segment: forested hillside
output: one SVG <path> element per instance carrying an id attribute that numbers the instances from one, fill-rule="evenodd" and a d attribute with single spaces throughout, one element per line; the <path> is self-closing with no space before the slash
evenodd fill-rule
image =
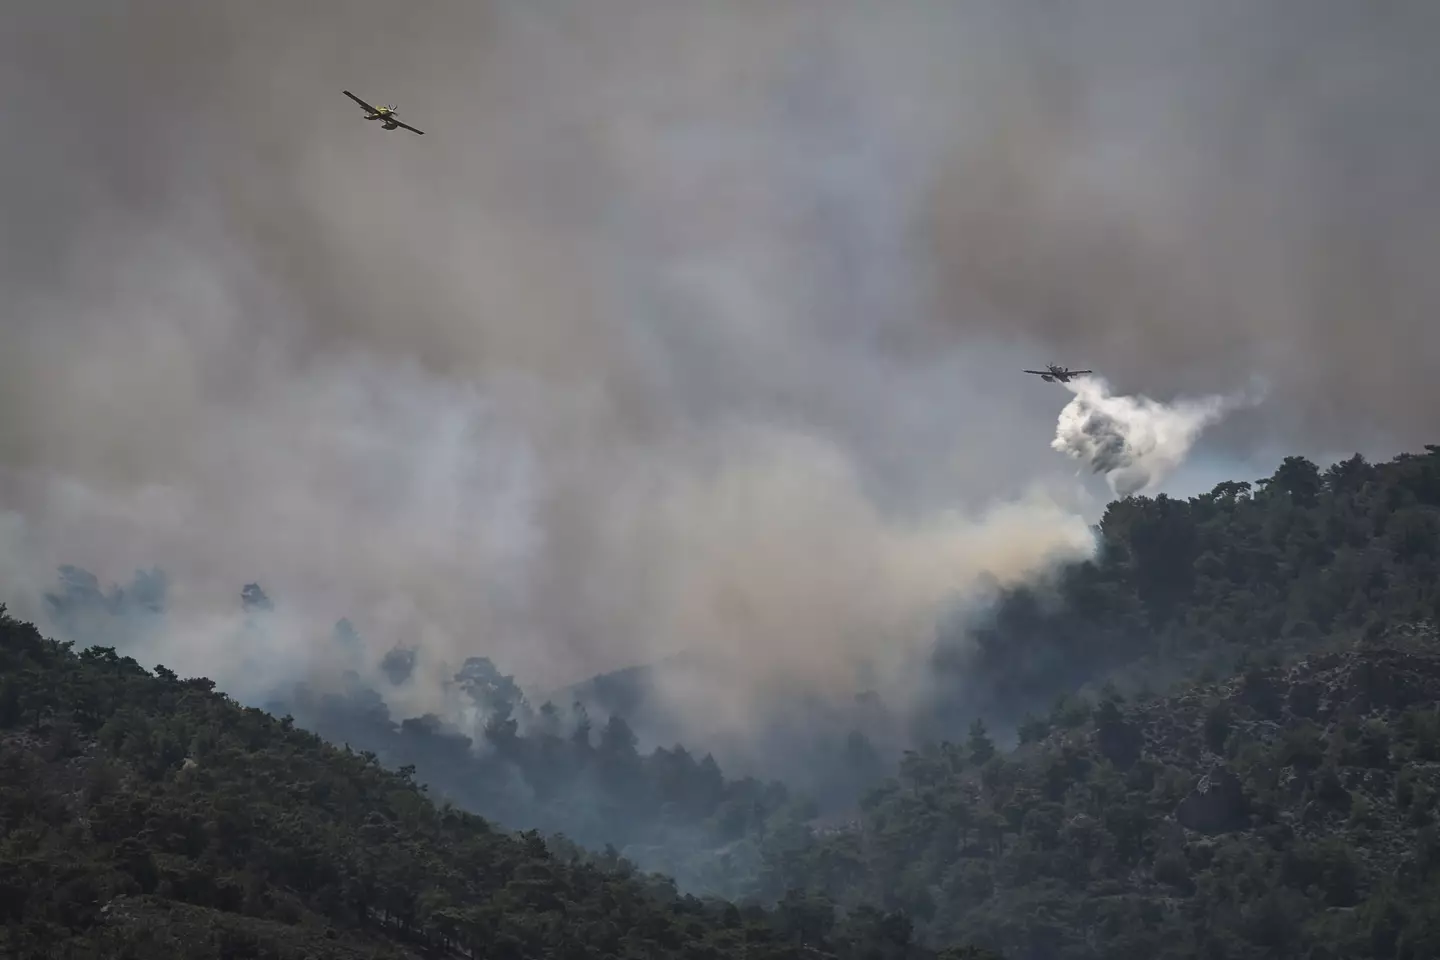
<path id="1" fill-rule="evenodd" d="M 1374 466 L 1357 457 L 1322 470 L 1293 457 L 1259 484 L 1227 483 L 1193 500 L 1131 498 L 1109 506 L 1097 560 L 1064 569 L 1053 584 L 1009 592 L 952 666 L 967 672 L 956 712 L 936 725 L 952 729 L 967 714 L 1018 724 L 1020 748 L 1000 753 L 979 720 L 967 737 L 920 742 L 890 779 L 864 799 L 856 829 L 820 836 L 802 829 L 766 845 L 766 893 L 801 887 L 847 902 L 864 900 L 910 912 L 933 943 L 966 937 L 1026 960 L 1134 957 L 1315 958 L 1419 958 L 1440 955 L 1440 856 L 1435 827 L 1440 745 L 1440 447 Z M 1027 714 L 1022 706 L 1054 698 L 1054 707 Z"/>
<path id="2" fill-rule="evenodd" d="M 626 719 L 618 714 L 594 724 L 580 707 L 561 711 L 549 702 L 533 711 L 511 677 L 500 675 L 488 659 L 474 658 L 459 675 L 460 682 L 477 686 L 475 702 L 491 709 L 482 731 L 474 738 L 431 714 L 394 723 L 381 696 L 367 686 L 325 695 L 302 685 L 272 708 L 293 714 L 299 724 L 337 742 L 349 742 L 377 753 L 389 766 L 415 766 L 418 777 L 439 795 L 510 826 L 563 836 L 587 848 L 615 847 L 647 869 L 666 872 L 687 890 L 736 896 L 747 892 L 760 864 L 759 844 L 769 832 L 813 818 L 814 803 L 793 796 L 784 784 L 747 778 L 727 779 L 712 755 L 694 756 L 682 744 L 642 753 Z M 526 714 L 523 735 L 516 713 Z"/>
<path id="3" fill-rule="evenodd" d="M 1228 482 L 1192 499 L 1132 497 L 1109 504 L 1100 524 L 1101 545 L 1097 560 L 1065 567 L 1053 583 L 1009 591 L 982 622 L 946 639 L 937 654 L 937 670 L 951 678 L 928 723 L 937 736 L 961 731 L 977 714 L 1006 727 L 1021 723 L 1026 709 L 1047 708 L 1059 696 L 1112 681 L 1128 691 L 1163 690 L 1171 682 L 1208 672 L 1221 677 L 1249 659 L 1288 656 L 1382 632 L 1395 625 L 1440 616 L 1440 447 L 1428 446 L 1425 452 L 1373 465 L 1358 455 L 1322 470 L 1304 458 L 1288 457 L 1270 477 L 1256 482 Z"/>
<path id="4" fill-rule="evenodd" d="M 372 754 L 338 750 L 281 719 L 235 704 L 205 679 L 182 679 L 158 665 L 153 675 L 109 648 L 92 648 L 78 654 L 5 615 L 0 606 L 0 951 L 6 957 L 212 957 L 335 958 L 446 956 L 501 958 L 780 957 L 931 958 L 934 954 L 914 944 L 906 917 L 862 908 L 838 918 L 829 902 L 794 896 L 770 910 L 677 896 L 669 881 L 641 874 L 611 853 L 590 862 L 552 850 L 535 834 L 505 835 L 481 818 L 430 800 L 409 769 L 386 772 Z M 948 951 L 946 957 L 982 956 L 976 952 Z"/>
<path id="5" fill-rule="evenodd" d="M 561 836 L 592 850 L 613 846 L 645 869 L 666 872 L 688 891 L 734 897 L 754 892 L 764 837 L 813 818 L 816 794 L 802 795 L 785 783 L 727 776 L 713 756 L 674 743 L 642 751 L 625 716 L 612 712 L 592 721 L 582 704 L 532 703 L 524 691 L 486 656 L 468 657 L 451 679 L 455 700 L 474 720 L 462 731 L 451 719 L 433 715 L 394 716 L 385 698 L 408 683 L 415 666 L 415 650 L 396 646 L 372 663 L 365 663 L 362 640 L 348 620 L 340 620 L 330 637 L 321 637 L 335 663 L 351 666 L 341 684 L 318 685 L 303 681 L 270 690 L 258 705 L 334 742 L 371 752 L 388 768 L 416 767 L 416 777 L 436 794 L 506 827 Z M 127 587 L 104 590 L 93 573 L 67 565 L 47 598 L 53 627 L 78 645 L 114 646 L 122 655 L 144 648 L 146 632 L 161 629 L 167 606 L 167 576 L 160 570 L 140 571 Z M 845 730 L 836 732 L 829 799 L 848 804 L 884 776 L 888 765 L 864 736 Z M 234 646 L 244 649 L 267 629 L 266 618 L 277 606 L 258 583 L 245 585 L 238 598 L 251 635 L 237 634 Z"/>
<path id="6" fill-rule="evenodd" d="M 935 654 L 936 696 L 912 718 L 912 744 L 960 740 L 978 716 L 996 730 L 1017 731 L 1067 698 L 1093 699 L 1108 687 L 1133 695 L 1166 691 L 1177 680 L 1224 677 L 1254 661 L 1278 661 L 1337 646 L 1440 614 L 1440 447 L 1373 465 L 1357 455 L 1323 469 L 1303 458 L 1288 457 L 1268 479 L 1226 483 L 1192 499 L 1132 497 L 1110 504 L 1099 525 L 1101 547 L 1095 561 L 1063 567 L 1051 581 L 1006 592 L 983 617 L 942 638 Z M 494 750 L 474 758 L 464 751 L 466 740 L 433 717 L 393 721 L 377 691 L 361 686 L 344 695 L 314 696 L 301 689 L 283 707 L 327 735 L 363 743 L 399 764 L 414 763 L 424 777 L 467 805 L 508 823 L 568 834 L 596 847 L 610 842 L 692 888 L 734 896 L 762 893 L 760 851 L 796 831 L 819 804 L 841 814 L 893 770 L 900 753 L 884 754 L 860 729 L 838 729 L 792 769 L 790 784 L 726 781 L 714 761 L 677 747 L 639 755 L 625 714 L 612 713 L 594 730 L 583 712 L 546 706 L 518 732 L 514 714 L 530 709 L 522 692 L 487 660 L 475 659 L 456 678 L 496 708 L 482 737 Z M 645 670 L 609 676 L 580 689 L 603 706 L 644 711 Z"/>
<path id="7" fill-rule="evenodd" d="M 1197 498 L 1131 497 L 1110 503 L 1099 525 L 1101 547 L 1096 561 L 1069 565 L 1044 582 L 1005 592 L 993 606 L 948 628 L 938 642 L 933 665 L 938 682 L 933 700 L 914 720 L 913 740 L 961 738 L 977 715 L 1006 732 L 1018 728 L 1028 712 L 1046 713 L 1057 698 L 1114 684 L 1126 692 L 1163 691 L 1173 682 L 1200 675 L 1225 676 L 1248 658 L 1296 655 L 1440 612 L 1440 510 L 1440 447 L 1374 464 L 1358 455 L 1323 468 L 1301 457 L 1287 457 L 1268 479 L 1225 482 Z M 638 668 L 599 677 L 572 690 L 586 702 L 633 719 L 653 709 L 646 699 L 650 670 Z M 846 778 L 831 777 L 825 782 L 863 781 L 875 771 L 864 737 L 855 750 L 835 752 L 847 762 Z M 835 731 L 842 743 L 849 731 Z"/>
<path id="8" fill-rule="evenodd" d="M 896 777 L 865 798 L 859 829 L 823 837 L 802 831 L 767 851 L 767 874 L 772 892 L 799 887 L 844 903 L 871 902 L 916 916 L 921 936 L 934 942 L 973 940 L 1021 960 L 1114 960 L 1118 958 L 1292 958 L 1348 960 L 1440 957 L 1440 837 L 1435 828 L 1440 788 L 1440 659 L 1434 627 L 1426 624 L 1332 654 L 1316 655 L 1285 669 L 1257 666 L 1223 684 L 1198 684 L 1172 696 L 1135 703 L 1111 694 L 1093 707 L 1075 701 L 1026 726 L 1026 744 L 1013 754 L 1000 755 L 979 724 L 967 741 L 911 752 Z"/>
<path id="9" fill-rule="evenodd" d="M 455 678 L 488 712 L 481 749 L 438 717 L 392 719 L 376 683 L 323 693 L 302 685 L 283 702 L 304 724 L 379 757 L 473 811 L 570 837 L 597 851 L 609 843 L 697 888 L 754 897 L 779 911 L 754 915 L 761 926 L 832 904 L 875 921 L 888 910 L 893 936 L 930 945 L 975 941 L 1022 960 L 1146 958 L 1406 958 L 1440 955 L 1440 917 L 1428 905 L 1436 896 L 1435 798 L 1440 794 L 1440 653 L 1432 624 L 1440 621 L 1440 447 L 1374 465 L 1357 456 L 1324 469 L 1292 456 L 1264 481 L 1227 483 L 1192 499 L 1131 497 L 1108 506 L 1096 560 L 1063 568 L 1046 582 L 1006 592 L 984 616 L 945 636 L 936 651 L 937 697 L 914 718 L 911 752 L 886 759 L 858 732 L 835 731 L 850 796 L 863 796 L 849 815 L 816 823 L 813 799 L 781 784 L 727 779 L 714 759 L 679 746 L 641 753 L 626 718 L 616 713 L 592 724 L 581 708 L 531 707 L 513 680 L 477 656 Z M 59 618 L 123 605 L 74 570 L 54 603 Z M 153 577 L 130 591 L 126 601 L 159 609 Z M 380 676 L 403 681 L 408 663 L 400 650 L 380 665 Z M 986 726 L 1020 735 L 1013 753 L 991 738 Z M 558 839 L 550 846 L 577 861 L 591 856 Z"/>

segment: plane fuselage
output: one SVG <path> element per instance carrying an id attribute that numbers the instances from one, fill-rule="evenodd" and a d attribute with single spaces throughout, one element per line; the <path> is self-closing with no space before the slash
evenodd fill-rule
<path id="1" fill-rule="evenodd" d="M 1027 370 L 1023 372 L 1040 376 L 1043 381 L 1068 383 L 1071 379 L 1089 374 L 1093 371 L 1085 370 L 1073 370 L 1053 364 L 1047 364 L 1044 370 Z"/>
<path id="2" fill-rule="evenodd" d="M 375 106 L 361 99 L 349 91 L 341 91 L 348 97 L 357 103 L 365 112 L 365 119 L 369 121 L 380 121 L 383 129 L 389 131 L 403 127 L 417 134 L 423 134 L 423 132 L 399 121 L 396 117 L 398 111 L 393 105 Z"/>

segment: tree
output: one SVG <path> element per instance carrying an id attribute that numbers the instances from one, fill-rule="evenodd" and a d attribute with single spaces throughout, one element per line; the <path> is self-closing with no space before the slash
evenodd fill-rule
<path id="1" fill-rule="evenodd" d="M 986 726 L 982 718 L 977 718 L 972 722 L 967 742 L 970 766 L 984 766 L 995 754 L 995 747 L 993 741 L 989 738 Z"/>
<path id="2" fill-rule="evenodd" d="M 1282 494 L 1288 497 L 1296 506 L 1309 507 L 1314 506 L 1324 485 L 1318 468 L 1314 463 L 1302 457 L 1290 456 L 1284 459 L 1281 465 L 1271 477 L 1267 488 L 1268 492 Z"/>
<path id="3" fill-rule="evenodd" d="M 242 588 L 241 595 L 242 608 L 248 613 L 269 612 L 274 609 L 273 603 L 258 583 L 249 583 Z"/>

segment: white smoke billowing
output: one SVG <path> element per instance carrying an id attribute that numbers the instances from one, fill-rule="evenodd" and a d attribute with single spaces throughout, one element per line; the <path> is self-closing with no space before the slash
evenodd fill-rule
<path id="1" fill-rule="evenodd" d="M 1358 5 L 1316 0 L 1304 6 L 1111 0 L 1061 16 L 1031 0 L 954 4 L 792 0 L 747 4 L 465 2 L 402 7 L 363 0 L 225 5 L 156 0 L 87 19 L 50 0 L 14 0 L 0 35 L 1 118 L 25 133 L 1 152 L 0 236 L 0 601 L 39 617 L 59 563 L 82 565 L 108 584 L 156 564 L 172 576 L 169 621 L 148 658 L 231 685 L 326 670 L 335 618 L 352 618 L 372 660 L 398 644 L 418 651 L 413 681 L 393 693 L 399 712 L 445 706 L 436 679 L 471 655 L 485 655 L 530 686 L 554 686 L 701 646 L 726 668 L 689 702 L 697 725 L 761 722 L 765 705 L 801 692 L 834 694 L 862 664 L 903 678 L 938 611 L 987 575 L 1013 581 L 1088 551 L 1077 509 L 1021 492 L 1070 477 L 1047 448 L 1055 398 L 1015 372 L 1021 345 L 1098 353 L 1127 383 L 1158 375 L 1186 391 L 1263 372 L 1278 378 L 1268 417 L 1354 436 L 1383 420 L 1416 438 L 1431 417 L 1435 219 L 1421 202 L 1440 167 L 1432 88 L 1435 3 L 1403 2 L 1357 31 Z M 1067 407 L 1064 449 L 1129 491 L 1157 485 L 1226 404 L 1169 407 L 1099 394 Z M 274 645 L 236 639 L 237 592 L 256 580 L 275 598 Z M 427 137 L 380 134 L 339 91 L 400 103 Z"/>
<path id="2" fill-rule="evenodd" d="M 1015 497 L 1048 477 L 1048 450 L 1012 437 L 1048 428 L 1048 415 L 1017 404 L 1004 416 L 953 416 L 1004 394 L 997 337 L 927 354 L 924 268 L 913 227 L 957 88 L 1002 65 L 955 55 L 994 46 L 1004 28 L 990 18 L 916 6 L 877 19 L 861 2 L 835 4 L 817 33 L 809 2 L 711 7 L 644 0 L 554 8 L 513 0 L 396 9 L 367 0 L 221 7 L 157 0 L 111 18 L 76 19 L 39 0 L 20 0 L 0 38 L 0 71 L 12 91 L 0 113 L 28 135 L 0 157 L 0 173 L 28 188 L 0 195 L 0 273 L 8 303 L 0 341 L 0 597 L 40 620 L 59 564 L 82 566 L 108 585 L 156 565 L 171 577 L 166 620 L 135 654 L 242 692 L 336 672 L 333 622 L 350 618 L 372 663 L 396 646 L 415 650 L 414 672 L 384 692 L 397 714 L 447 709 L 442 680 L 470 656 L 486 656 L 529 687 L 555 687 L 697 647 L 724 667 L 725 685 L 685 704 L 695 727 L 747 725 L 762 741 L 767 705 L 796 696 L 842 697 L 858 669 L 874 669 L 904 701 L 904 675 L 943 611 L 980 578 L 1019 579 L 1091 549 L 1082 519 L 1057 503 Z M 340 90 L 401 104 L 427 137 L 385 135 L 364 123 Z M 276 604 L 264 638 L 238 631 L 238 591 L 258 581 Z M 121 123 L 92 97 L 97 84 L 148 108 Z"/>
<path id="3" fill-rule="evenodd" d="M 1143 395 L 1112 395 L 1109 384 L 1102 377 L 1086 376 L 1063 384 L 1075 395 L 1059 415 L 1052 448 L 1075 459 L 1095 473 L 1103 475 L 1113 492 L 1120 497 L 1152 492 L 1182 464 L 1202 433 L 1237 408 L 1256 402 L 1246 394 L 1181 398 L 1166 404 Z"/>
<path id="4" fill-rule="evenodd" d="M 672 488 L 658 503 L 662 536 L 681 539 L 654 554 L 673 558 L 654 578 L 643 627 L 645 634 L 693 654 L 704 669 L 659 670 L 660 694 L 678 717 L 690 713 L 706 726 L 688 732 L 742 738 L 769 706 L 805 696 L 840 704 L 861 689 L 872 689 L 887 703 L 904 709 L 922 685 L 937 626 L 947 608 L 979 599 L 980 587 L 1009 586 L 1048 571 L 1060 563 L 1089 558 L 1095 549 L 1093 534 L 1083 517 L 1039 491 L 974 512 L 943 510 L 907 519 L 888 517 L 866 501 L 854 466 L 837 448 L 815 439 L 767 431 L 749 433 L 738 442 L 745 453 L 715 473 Z"/>

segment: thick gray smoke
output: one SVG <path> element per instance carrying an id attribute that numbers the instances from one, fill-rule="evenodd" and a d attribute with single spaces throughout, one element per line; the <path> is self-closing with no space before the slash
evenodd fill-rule
<path id="1" fill-rule="evenodd" d="M 399 643 L 419 651 L 401 711 L 440 701 L 439 679 L 470 654 L 485 654 L 527 683 L 551 686 L 700 645 L 727 665 L 718 720 L 755 723 L 774 698 L 835 690 L 863 667 L 901 687 L 937 613 L 987 579 L 1015 580 L 1092 549 L 1069 473 L 1047 448 L 1057 393 L 1018 372 L 1044 356 L 1110 373 L 1119 390 L 1225 390 L 1263 369 L 1275 387 L 1252 436 L 1279 425 L 1287 443 L 1360 446 L 1371 427 L 1414 443 L 1432 426 L 1440 288 L 1426 258 L 1438 237 L 1426 203 L 1440 169 L 1430 42 L 1440 12 L 1434 3 L 1104 1 L 1077 11 L 1047 3 L 814 0 L 688 4 L 672 0 L 192 3 L 13 0 L 2 15 L 0 197 L 0 574 L 7 603 L 39 619 L 58 564 L 73 563 L 119 583 L 156 564 L 171 575 L 168 617 L 153 657 L 233 686 L 332 670 L 331 625 L 349 615 L 373 658 Z M 267 640 L 248 632 L 235 593 L 258 579 L 277 602 Z M 427 136 L 380 132 L 340 90 L 398 106 Z"/>
<path id="2" fill-rule="evenodd" d="M 1440 4 L 1403 0 L 1380 7 L 1337 0 L 1110 0 L 1081 4 L 1022 3 L 1008 7 L 1006 39 L 992 55 L 1008 63 L 956 98 L 966 111 L 935 166 L 915 235 L 933 259 L 938 322 L 957 339 L 1000 334 L 1030 338 L 1042 347 L 1033 355 L 1106 374 L 1119 392 L 1161 395 L 1227 392 L 1260 378 L 1271 386 L 1263 411 L 1218 426 L 1209 440 L 1238 455 L 1273 454 L 1275 446 L 1385 456 L 1435 440 L 1440 394 L 1433 358 L 1440 355 L 1440 279 L 1431 263 L 1440 235 L 1432 204 L 1440 191 L 1440 82 L 1434 59 Z"/>
<path id="3" fill-rule="evenodd" d="M 1181 398 L 1166 404 L 1144 396 L 1113 396 L 1105 379 L 1091 375 L 1064 384 L 1075 396 L 1060 413 L 1052 448 L 1077 460 L 1094 472 L 1104 476 L 1112 491 L 1119 497 L 1155 492 L 1161 483 L 1178 469 L 1203 432 L 1237 407 L 1254 402 L 1244 395 Z"/>
<path id="4" fill-rule="evenodd" d="M 370 2 L 212 6 L 154 0 L 86 18 L 37 1 L 11 5 L 1 50 L 9 127 L 29 130 L 3 157 L 5 177 L 28 188 L 3 194 L 8 311 L 0 360 L 0 480 L 7 600 L 38 617 L 58 564 L 78 564 L 113 582 L 156 564 L 171 576 L 167 617 L 138 638 L 141 659 L 211 676 L 242 697 L 284 681 L 341 670 L 330 627 L 348 615 L 375 660 L 394 645 L 417 651 L 413 673 L 390 697 L 397 714 L 447 708 L 443 682 L 468 655 L 488 655 L 528 684 L 549 686 L 697 647 L 725 673 L 705 701 L 675 690 L 697 728 L 743 733 L 779 698 L 848 694 L 867 670 L 899 700 L 938 616 L 984 578 L 1010 582 L 1092 549 L 1084 519 L 1047 484 L 1040 444 L 1015 444 L 1025 414 L 970 423 L 953 415 L 1000 390 L 998 341 L 922 362 L 885 343 L 918 315 L 917 280 L 903 246 L 915 168 L 928 149 L 919 118 L 895 115 L 892 94 L 923 79 L 887 76 L 933 16 L 915 8 L 893 23 L 834 6 L 817 33 L 812 4 L 685 6 L 640 0 L 603 4 L 443 3 L 405 10 Z M 340 89 L 399 106 L 426 138 L 367 125 Z M 239 585 L 259 580 L 277 603 L 260 628 L 235 602 Z M 954 53 L 929 44 L 935 66 Z"/>

